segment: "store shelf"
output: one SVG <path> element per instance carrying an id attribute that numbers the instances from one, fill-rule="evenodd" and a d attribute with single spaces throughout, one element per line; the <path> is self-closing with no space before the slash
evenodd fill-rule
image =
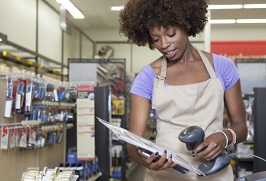
<path id="1" fill-rule="evenodd" d="M 51 106 L 57 108 L 73 108 L 77 105 L 74 103 L 69 103 L 61 102 L 45 101 L 34 101 L 33 103 L 34 105 L 38 105 Z"/>
<path id="2" fill-rule="evenodd" d="M 22 126 L 34 127 L 39 126 L 42 124 L 42 121 L 36 120 L 23 120 L 25 121 L 21 121 Z"/>
<path id="3" fill-rule="evenodd" d="M 96 181 L 100 176 L 101 178 L 102 173 L 100 173 L 96 174 L 96 175 L 89 178 L 88 181 Z"/>
<path id="4" fill-rule="evenodd" d="M 252 162 L 255 160 L 253 158 L 249 157 L 236 157 L 237 160 L 243 162 Z"/>
<path id="5" fill-rule="evenodd" d="M 72 123 L 67 123 L 66 126 L 67 129 L 70 129 L 74 127 L 74 124 Z"/>
<path id="6" fill-rule="evenodd" d="M 123 181 L 120 179 L 111 178 L 108 180 L 113 181 Z"/>
<path id="7" fill-rule="evenodd" d="M 31 126 L 38 125 L 50 125 L 59 124 L 63 124 L 66 122 L 62 121 L 45 121 L 47 122 L 36 120 L 25 120 L 21 121 L 21 124 L 27 126 L 29 126 L 33 125 Z"/>
<path id="8" fill-rule="evenodd" d="M 125 115 L 112 114 L 112 118 L 123 118 Z"/>
<path id="9" fill-rule="evenodd" d="M 37 120 L 24 120 L 19 123 L 23 126 L 33 127 L 38 126 L 46 126 L 58 124 L 63 124 L 66 122 L 59 121 L 49 122 L 45 122 Z M 68 129 L 69 129 L 73 127 L 75 125 L 72 123 L 66 123 L 67 130 Z M 17 124 L 19 124 L 18 122 Z"/>
<path id="10" fill-rule="evenodd" d="M 27 48 L 19 45 L 13 42 L 6 39 L 6 40 L 1 42 L 0 45 L 0 59 L 2 63 L 14 65 L 18 66 L 22 66 L 26 68 L 31 70 L 36 73 L 41 74 L 51 75 L 53 77 L 60 79 L 67 77 L 69 76 L 64 74 L 63 75 L 63 70 L 68 68 L 68 66 L 63 64 L 58 60 L 54 60 Z"/>
<path id="11" fill-rule="evenodd" d="M 114 139 L 112 139 L 112 144 L 113 146 L 118 145 L 125 145 L 125 143 L 121 141 Z"/>
<path id="12" fill-rule="evenodd" d="M 245 141 L 241 143 L 249 145 L 254 145 L 256 143 L 253 141 Z"/>
<path id="13" fill-rule="evenodd" d="M 18 64 L 28 67 L 33 67 L 37 68 L 39 67 L 38 64 L 35 63 L 35 60 L 29 60 L 17 55 L 13 54 L 10 52 L 3 50 L 5 51 L 0 51 L 0 58 L 2 58 L 4 60 L 12 62 Z"/>
<path id="14" fill-rule="evenodd" d="M 81 166 L 79 167 L 58 167 L 59 170 L 64 171 L 79 171 L 85 169 Z"/>

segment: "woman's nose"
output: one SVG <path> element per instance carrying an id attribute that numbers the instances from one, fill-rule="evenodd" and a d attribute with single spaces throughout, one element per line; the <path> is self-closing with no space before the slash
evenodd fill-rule
<path id="1" fill-rule="evenodd" d="M 169 44 L 169 43 L 166 38 L 162 38 L 161 41 L 161 48 L 164 49 L 168 48 Z"/>

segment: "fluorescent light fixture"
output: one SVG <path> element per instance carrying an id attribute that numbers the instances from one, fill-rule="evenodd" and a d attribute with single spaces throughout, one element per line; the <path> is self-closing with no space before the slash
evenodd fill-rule
<path id="1" fill-rule="evenodd" d="M 57 2 L 63 6 L 63 8 L 64 8 L 76 19 L 84 19 L 85 17 L 81 11 L 69 0 L 56 0 Z"/>
<path id="2" fill-rule="evenodd" d="M 266 25 L 266 19 L 211 19 L 210 22 L 212 24 L 233 24 L 237 23 L 242 24 L 256 24 L 265 23 Z"/>
<path id="3" fill-rule="evenodd" d="M 266 4 L 244 4 L 243 8 L 246 9 L 261 9 L 266 8 Z"/>
<path id="4" fill-rule="evenodd" d="M 0 38 L 0 42 L 4 41 L 2 40 L 4 39 Z"/>
<path id="5" fill-rule="evenodd" d="M 244 24 L 243 23 L 249 24 L 248 23 L 252 24 L 253 23 L 266 23 L 266 19 L 238 19 L 237 18 L 236 23 Z"/>
<path id="6" fill-rule="evenodd" d="M 111 9 L 111 11 L 120 11 L 124 9 L 124 6 L 112 6 Z"/>
<path id="7" fill-rule="evenodd" d="M 242 9 L 243 7 L 243 5 L 242 4 L 238 4 L 224 5 L 210 5 L 212 4 L 208 5 L 208 9 L 213 10 L 228 9 Z"/>
<path id="8" fill-rule="evenodd" d="M 266 10 L 266 4 L 231 4 L 227 5 L 223 4 L 224 5 L 214 4 L 210 4 L 209 6 L 208 4 L 208 9 L 211 10 L 218 10 L 235 9 L 261 9 L 265 8 Z M 124 6 L 112 6 L 111 9 L 113 11 L 120 11 L 124 9 Z"/>
<path id="9" fill-rule="evenodd" d="M 236 23 L 236 20 L 234 19 L 211 19 L 210 22 L 212 24 L 232 24 Z"/>

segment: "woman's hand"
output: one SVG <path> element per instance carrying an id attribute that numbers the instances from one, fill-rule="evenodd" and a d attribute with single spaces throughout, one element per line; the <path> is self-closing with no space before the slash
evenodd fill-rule
<path id="1" fill-rule="evenodd" d="M 226 142 L 226 139 L 222 132 L 218 132 L 210 135 L 199 145 L 198 144 L 197 148 L 193 151 L 196 156 L 197 157 L 202 160 L 207 160 L 207 161 L 211 160 L 215 158 L 224 151 Z"/>
<path id="2" fill-rule="evenodd" d="M 148 157 L 144 155 L 141 150 L 138 150 L 138 153 L 141 157 L 144 163 L 144 166 L 148 168 L 148 169 L 155 170 L 161 170 L 174 167 L 176 165 L 173 161 L 171 156 L 171 154 L 169 159 L 167 159 L 166 152 L 161 156 L 157 153 L 153 154 L 147 158 Z"/>

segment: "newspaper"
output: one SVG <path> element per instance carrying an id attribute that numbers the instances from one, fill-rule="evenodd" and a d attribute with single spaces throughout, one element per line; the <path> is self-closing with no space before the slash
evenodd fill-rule
<path id="1" fill-rule="evenodd" d="M 150 141 L 132 133 L 127 130 L 123 128 L 112 125 L 109 123 L 98 117 L 96 117 L 99 122 L 101 123 L 111 131 L 114 135 L 116 139 L 123 141 L 127 143 L 135 146 L 149 151 L 153 153 L 154 153 L 158 152 L 160 156 L 164 154 L 164 150 L 167 150 L 167 158 L 169 158 L 171 154 L 172 156 L 172 160 L 177 164 L 185 168 L 191 172 L 197 174 L 195 175 L 199 175 L 204 176 L 205 174 L 193 165 L 188 161 L 184 159 L 184 155 L 182 153 L 178 153 L 178 154 L 168 149 L 163 148 Z"/>

